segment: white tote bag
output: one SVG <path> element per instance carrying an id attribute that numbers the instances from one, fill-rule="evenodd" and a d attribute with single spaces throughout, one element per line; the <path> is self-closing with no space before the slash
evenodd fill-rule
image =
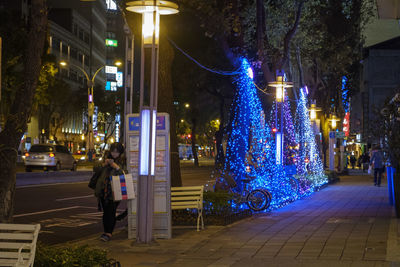
<path id="1" fill-rule="evenodd" d="M 131 174 L 127 174 L 123 174 L 118 176 L 112 176 L 111 183 L 111 185 L 113 193 L 113 197 L 114 201 L 116 201 L 134 199 L 136 196 L 133 183 L 132 175 Z"/>

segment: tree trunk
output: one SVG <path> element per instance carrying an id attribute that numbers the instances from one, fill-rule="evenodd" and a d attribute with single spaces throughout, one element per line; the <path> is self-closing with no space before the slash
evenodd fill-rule
<path id="1" fill-rule="evenodd" d="M 170 116 L 170 160 L 171 182 L 171 186 L 175 187 L 182 186 L 181 174 L 180 169 L 180 164 L 177 139 L 176 128 L 176 119 L 175 108 L 173 104 L 173 88 L 172 83 L 171 70 L 172 62 L 174 58 L 174 51 L 170 44 L 165 37 L 166 36 L 161 35 L 160 46 L 159 72 L 158 109 L 159 112 L 167 112 Z M 162 29 L 161 32 L 165 32 Z"/>
<path id="2" fill-rule="evenodd" d="M 256 27 L 257 41 L 257 53 L 259 61 L 262 62 L 261 68 L 263 73 L 264 79 L 267 83 L 270 82 L 274 81 L 275 78 L 268 64 L 268 58 L 266 54 L 265 53 L 265 49 L 264 42 L 266 42 L 266 17 L 264 5 L 264 1 L 262 0 L 257 0 L 256 5 L 256 19 L 257 23 Z"/>
<path id="3" fill-rule="evenodd" d="M 197 152 L 196 143 L 196 134 L 197 120 L 194 116 L 192 119 L 191 137 L 191 142 L 192 152 L 194 160 L 194 166 L 197 167 L 199 166 L 198 156 Z"/>
<path id="4" fill-rule="evenodd" d="M 10 112 L 6 118 L 4 129 L 0 134 L 0 222 L 11 222 L 13 214 L 16 177 L 16 170 L 17 152 L 20 141 L 27 127 L 27 123 L 31 113 L 33 100 L 36 89 L 41 66 L 41 59 L 45 42 L 47 23 L 47 13 L 45 0 L 31 0 L 31 13 L 29 19 L 29 29 L 27 37 L 27 45 L 24 59 L 24 81 L 20 88 L 16 88 L 16 95 L 11 107 Z"/>

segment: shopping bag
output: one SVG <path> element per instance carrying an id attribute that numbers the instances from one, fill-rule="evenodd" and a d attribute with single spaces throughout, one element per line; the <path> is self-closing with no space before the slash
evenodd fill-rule
<path id="1" fill-rule="evenodd" d="M 132 175 L 130 174 L 125 174 L 124 172 L 124 174 L 116 176 L 112 176 L 111 183 L 114 201 L 126 200 L 130 199 L 134 199 L 136 196 L 133 183 Z"/>
<path id="2" fill-rule="evenodd" d="M 372 165 L 369 165 L 368 172 L 368 174 L 372 174 Z"/>

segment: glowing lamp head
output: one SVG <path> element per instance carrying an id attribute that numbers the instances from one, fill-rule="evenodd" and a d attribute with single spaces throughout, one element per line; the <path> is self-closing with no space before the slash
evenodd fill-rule
<path id="1" fill-rule="evenodd" d="M 68 65 L 66 61 L 61 61 L 59 62 L 60 66 L 65 67 Z"/>
<path id="2" fill-rule="evenodd" d="M 334 130 L 337 126 L 337 122 L 339 119 L 335 116 L 337 115 L 332 115 L 331 121 L 331 125 Z"/>
<path id="3" fill-rule="evenodd" d="M 159 38 L 159 27 L 160 15 L 165 15 L 174 14 L 178 13 L 178 5 L 170 1 L 155 0 L 144 0 L 140 1 L 131 1 L 126 3 L 127 7 L 126 9 L 129 11 L 142 14 L 142 34 L 144 45 L 151 45 L 153 42 L 153 36 L 154 38 L 155 44 L 158 44 Z"/>
<path id="4" fill-rule="evenodd" d="M 315 120 L 316 118 L 316 108 L 315 104 L 311 104 L 310 113 L 310 118 L 311 120 Z"/>
<path id="5" fill-rule="evenodd" d="M 275 87 L 276 89 L 276 101 L 279 102 L 284 102 L 285 94 L 285 88 L 292 87 L 293 85 L 294 84 L 290 82 L 286 82 L 284 79 L 284 76 L 280 75 L 278 75 L 276 80 L 277 81 L 268 83 L 269 86 L 271 87 Z"/>
<path id="6" fill-rule="evenodd" d="M 272 131 L 274 133 L 275 133 L 279 130 L 277 128 L 273 128 Z"/>

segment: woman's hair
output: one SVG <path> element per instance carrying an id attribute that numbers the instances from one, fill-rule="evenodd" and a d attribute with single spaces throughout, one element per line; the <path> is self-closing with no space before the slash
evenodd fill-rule
<path id="1" fill-rule="evenodd" d="M 115 150 L 116 150 L 121 154 L 123 154 L 125 149 L 124 148 L 123 144 L 119 142 L 114 142 L 112 145 L 111 143 L 110 150 L 108 151 L 113 152 Z"/>

